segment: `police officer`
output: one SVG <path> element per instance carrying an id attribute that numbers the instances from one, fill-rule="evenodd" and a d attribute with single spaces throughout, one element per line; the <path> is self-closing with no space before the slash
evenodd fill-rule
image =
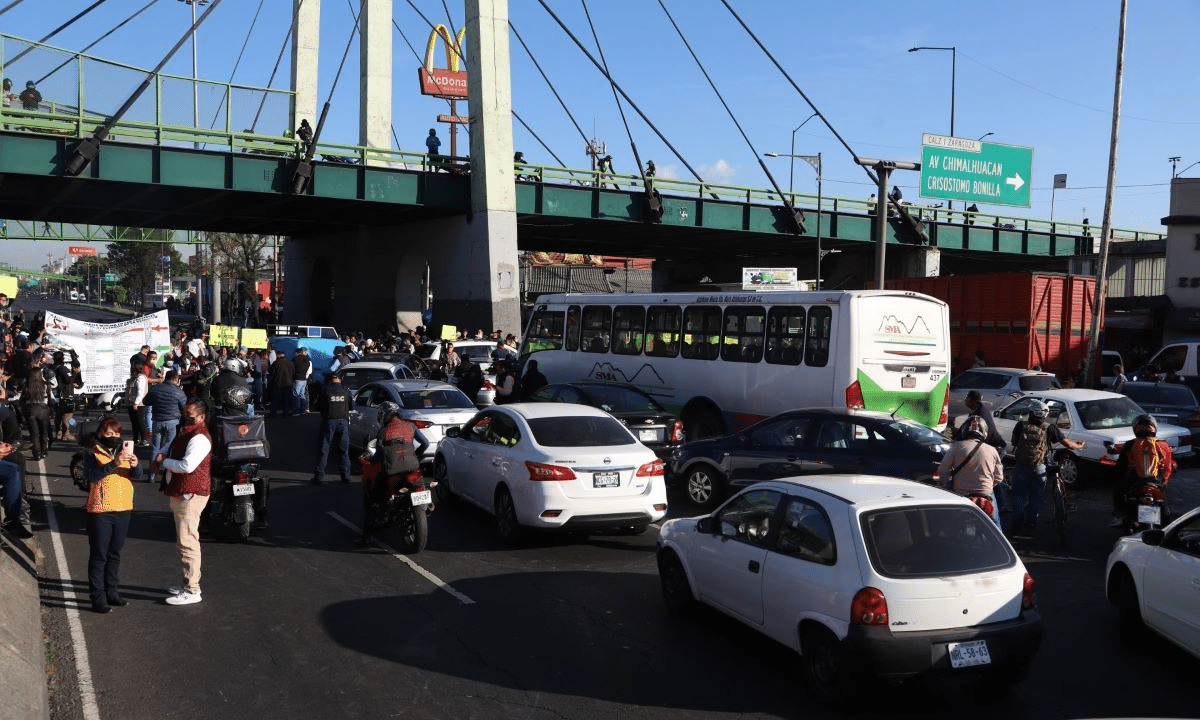
<path id="1" fill-rule="evenodd" d="M 351 469 L 349 450 L 349 417 L 352 401 L 351 392 L 344 387 L 340 375 L 335 374 L 330 379 L 329 383 L 318 402 L 318 409 L 322 417 L 321 448 L 311 483 L 320 485 L 323 481 L 331 445 L 335 435 L 339 435 L 339 460 L 342 483 L 350 483 Z"/>

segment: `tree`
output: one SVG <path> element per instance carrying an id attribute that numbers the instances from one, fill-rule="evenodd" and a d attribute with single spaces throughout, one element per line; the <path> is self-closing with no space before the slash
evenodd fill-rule
<path id="1" fill-rule="evenodd" d="M 168 268 L 173 268 L 182 263 L 179 253 L 173 246 L 173 234 L 171 230 L 153 229 L 136 229 L 113 227 L 113 236 L 128 237 L 138 237 L 140 239 L 107 244 L 108 262 L 112 270 L 122 275 L 125 288 L 137 299 L 139 307 L 144 310 L 146 296 L 153 292 L 155 280 Z M 168 258 L 167 262 L 162 261 L 164 257 Z"/>
<path id="2" fill-rule="evenodd" d="M 258 299 L 256 291 L 256 282 L 259 276 L 271 268 L 271 258 L 266 251 L 271 242 L 270 236 L 243 234 L 226 234 L 212 233 L 207 235 L 212 258 L 212 263 L 222 278 L 241 283 L 243 289 L 242 302 L 250 301 L 252 308 L 257 308 Z M 228 288 L 231 293 L 234 289 L 232 283 Z"/>

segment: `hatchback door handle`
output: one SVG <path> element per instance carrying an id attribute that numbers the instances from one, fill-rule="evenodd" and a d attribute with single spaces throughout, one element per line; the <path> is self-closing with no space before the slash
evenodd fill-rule
<path id="1" fill-rule="evenodd" d="M 749 561 L 748 568 L 752 573 L 758 573 L 760 569 L 760 565 L 758 561 L 752 561 Z"/>

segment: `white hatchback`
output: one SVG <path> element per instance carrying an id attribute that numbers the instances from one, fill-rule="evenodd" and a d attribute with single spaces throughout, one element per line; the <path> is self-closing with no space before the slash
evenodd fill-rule
<path id="1" fill-rule="evenodd" d="M 1200 508 L 1195 508 L 1163 529 L 1145 531 L 1139 534 L 1120 538 L 1109 555 L 1106 572 L 1107 597 L 1119 608 L 1122 635 L 1128 638 L 1147 626 L 1196 657 L 1200 659 L 1200 598 L 1197 593 L 1200 588 Z"/>
<path id="2" fill-rule="evenodd" d="M 584 405 L 564 403 L 517 403 L 485 409 L 460 428 L 450 428 L 438 449 L 434 470 L 439 494 L 458 496 L 494 515 L 501 540 L 511 540 L 525 528 L 584 531 L 613 529 L 639 534 L 667 514 L 667 501 L 663 462 L 619 421 L 604 411 Z"/>
<path id="3" fill-rule="evenodd" d="M 1042 621 L 1036 607 L 1033 579 L 996 525 L 968 499 L 926 485 L 900 479 L 860 475 L 829 475 L 766 481 L 743 490 L 710 515 L 665 522 L 658 538 L 658 564 L 665 600 L 677 611 L 695 600 L 710 605 L 800 653 L 811 692 L 826 702 L 850 697 L 862 676 L 895 681 L 932 673 L 979 675 L 993 692 L 1016 683 L 1024 674 L 1041 641 Z"/>

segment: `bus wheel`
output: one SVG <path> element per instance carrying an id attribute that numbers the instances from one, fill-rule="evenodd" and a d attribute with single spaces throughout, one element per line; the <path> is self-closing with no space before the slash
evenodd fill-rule
<path id="1" fill-rule="evenodd" d="M 701 407 L 686 412 L 684 416 L 684 423 L 687 440 L 698 440 L 725 434 L 725 429 L 722 417 L 713 407 Z"/>

